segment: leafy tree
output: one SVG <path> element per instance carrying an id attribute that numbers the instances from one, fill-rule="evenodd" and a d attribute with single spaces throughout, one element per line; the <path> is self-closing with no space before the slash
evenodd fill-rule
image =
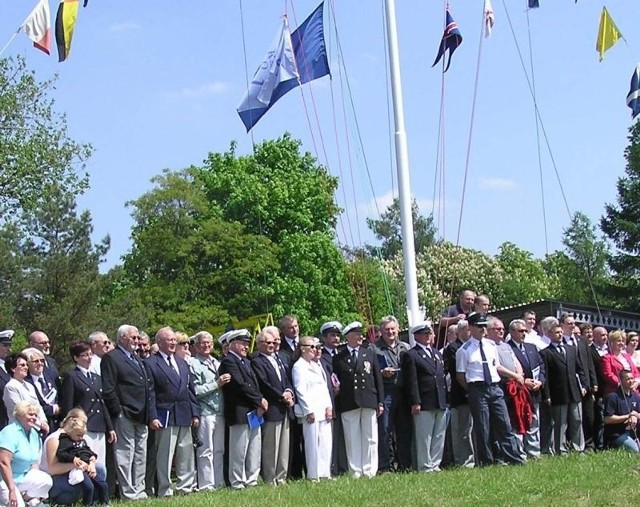
<path id="1" fill-rule="evenodd" d="M 21 328 L 28 332 L 35 329 L 43 329 L 52 339 L 52 348 L 59 353 L 66 350 L 69 343 L 84 338 L 90 330 L 87 325 L 93 318 L 102 287 L 99 266 L 108 250 L 110 242 L 108 235 L 96 244 L 92 244 L 91 236 L 93 229 L 89 211 L 78 213 L 75 197 L 63 189 L 55 186 L 46 189 L 46 194 L 52 198 L 45 201 L 39 201 L 37 207 L 28 213 L 24 213 L 19 223 L 21 234 L 19 249 L 19 258 L 23 271 L 20 282 L 21 292 L 15 316 Z"/>
<path id="2" fill-rule="evenodd" d="M 391 259 L 397 254 L 402 251 L 402 235 L 400 209 L 399 199 L 396 197 L 391 204 L 378 220 L 367 218 L 367 224 L 378 240 L 382 242 L 379 248 L 382 259 Z M 411 207 L 412 212 L 415 246 L 415 250 L 416 254 L 422 253 L 435 242 L 435 237 L 436 229 L 433 222 L 433 216 L 425 217 L 420 214 L 417 202 L 414 198 Z M 369 246 L 367 248 L 370 253 L 377 253 L 378 247 Z"/>
<path id="3" fill-rule="evenodd" d="M 54 87 L 55 80 L 38 82 L 33 71 L 27 70 L 24 60 L 19 57 L 15 59 L 0 59 L 0 214 L 14 213 L 37 207 L 39 201 L 51 200 L 51 196 L 46 193 L 48 189 L 59 188 L 65 193 L 74 195 L 85 190 L 89 184 L 84 164 L 92 152 L 90 145 L 77 143 L 69 138 L 65 116 L 57 113 L 53 107 L 54 103 L 49 94 Z"/>
<path id="4" fill-rule="evenodd" d="M 539 259 L 534 259 L 532 253 L 522 249 L 509 242 L 505 242 L 500 247 L 500 253 L 496 256 L 496 260 L 503 274 L 501 286 L 502 298 L 499 303 L 501 307 L 520 304 L 549 297 L 551 293 L 551 280 L 545 271 L 544 264 Z"/>
<path id="5" fill-rule="evenodd" d="M 609 261 L 610 266 L 614 273 L 614 285 L 611 292 L 626 308 L 636 311 L 640 311 L 640 207 L 638 197 L 640 190 L 640 123 L 636 122 L 630 129 L 629 144 L 625 150 L 626 167 L 624 176 L 620 177 L 617 182 L 617 204 L 606 204 L 605 213 L 600 222 L 601 228 L 605 234 L 613 243 L 616 249 Z"/>

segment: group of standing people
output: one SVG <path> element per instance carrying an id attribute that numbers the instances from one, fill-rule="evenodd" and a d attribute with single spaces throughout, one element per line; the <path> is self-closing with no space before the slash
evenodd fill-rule
<path id="1" fill-rule="evenodd" d="M 445 309 L 439 326 L 448 333 L 446 346 L 437 348 L 438 329 L 427 320 L 410 327 L 414 347 L 399 339 L 399 323 L 393 315 L 381 319 L 378 336 L 366 341 L 361 322 L 322 324 L 318 337 L 301 336 L 296 317 L 287 315 L 275 326 L 264 327 L 255 338 L 256 351 L 250 352 L 252 338 L 248 330 L 230 330 L 217 338 L 222 353 L 214 355 L 214 337 L 206 330 L 189 337 L 165 326 L 156 333 L 154 343 L 133 325 L 119 326 L 115 347 L 102 331 L 68 348 L 75 367 L 61 378 L 46 334 L 37 330 L 29 336 L 29 347 L 17 354 L 9 354 L 13 331 L 0 331 L 0 387 L 3 393 L 0 409 L 0 505 L 36 505 L 45 498 L 59 505 L 108 503 L 116 482 L 120 498 L 133 500 L 231 487 L 242 490 L 262 482 L 276 486 L 293 477 L 327 481 L 344 472 L 358 479 L 398 469 L 437 473 L 444 465 L 481 466 L 497 463 L 522 464 L 541 455 L 619 447 L 640 452 L 635 430 L 640 413 L 638 336 L 584 324 L 578 327 L 572 314 L 537 319 L 531 312 L 505 325 L 487 313 L 488 299 L 465 290 L 457 304 Z"/>

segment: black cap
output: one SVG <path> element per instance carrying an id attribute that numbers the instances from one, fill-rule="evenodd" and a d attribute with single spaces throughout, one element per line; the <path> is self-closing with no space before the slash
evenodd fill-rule
<path id="1" fill-rule="evenodd" d="M 467 317 L 467 321 L 470 326 L 483 327 L 487 326 L 486 314 L 482 313 L 478 313 L 474 312 Z"/>

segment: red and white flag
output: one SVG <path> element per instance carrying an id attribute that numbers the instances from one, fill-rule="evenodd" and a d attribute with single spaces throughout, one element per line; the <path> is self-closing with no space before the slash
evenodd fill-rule
<path id="1" fill-rule="evenodd" d="M 51 26 L 49 0 L 40 0 L 26 19 L 22 26 L 25 32 L 32 41 L 34 46 L 49 55 L 51 44 Z"/>
<path id="2" fill-rule="evenodd" d="M 491 31 L 494 25 L 495 21 L 494 12 L 490 0 L 485 0 L 484 6 L 485 26 L 485 39 L 491 35 Z"/>

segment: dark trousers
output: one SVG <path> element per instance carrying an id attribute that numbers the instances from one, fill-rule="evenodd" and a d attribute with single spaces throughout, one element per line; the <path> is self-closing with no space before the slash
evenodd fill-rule
<path id="1" fill-rule="evenodd" d="M 591 393 L 587 393 L 582 399 L 582 424 L 585 442 L 585 450 L 589 450 L 594 451 L 596 447 L 595 446 L 594 421 L 595 421 L 595 404 L 593 395 Z"/>
<path id="2" fill-rule="evenodd" d="M 525 461 L 520 455 L 517 440 L 511 426 L 502 390 L 497 384 L 487 385 L 482 382 L 468 383 L 469 404 L 473 420 L 473 432 L 477 443 L 476 456 L 480 465 L 488 465 L 496 463 L 492 449 L 494 444 L 499 450 L 501 459 L 506 463 L 521 464 Z M 496 441 L 492 443 L 492 436 Z"/>
<path id="3" fill-rule="evenodd" d="M 292 479 L 302 479 L 306 474 L 306 467 L 304 451 L 304 445 L 302 428 L 302 424 L 290 424 L 290 464 L 288 477 Z"/>
<path id="4" fill-rule="evenodd" d="M 402 391 L 395 387 L 385 388 L 384 411 L 378 422 L 378 439 L 379 471 L 389 471 L 396 462 L 398 470 L 407 470 L 411 468 L 411 447 L 413 427 L 410 410 L 405 401 Z"/>
<path id="5" fill-rule="evenodd" d="M 594 405 L 593 436 L 595 449 L 599 451 L 604 449 L 604 402 L 602 398 L 596 398 Z"/>

